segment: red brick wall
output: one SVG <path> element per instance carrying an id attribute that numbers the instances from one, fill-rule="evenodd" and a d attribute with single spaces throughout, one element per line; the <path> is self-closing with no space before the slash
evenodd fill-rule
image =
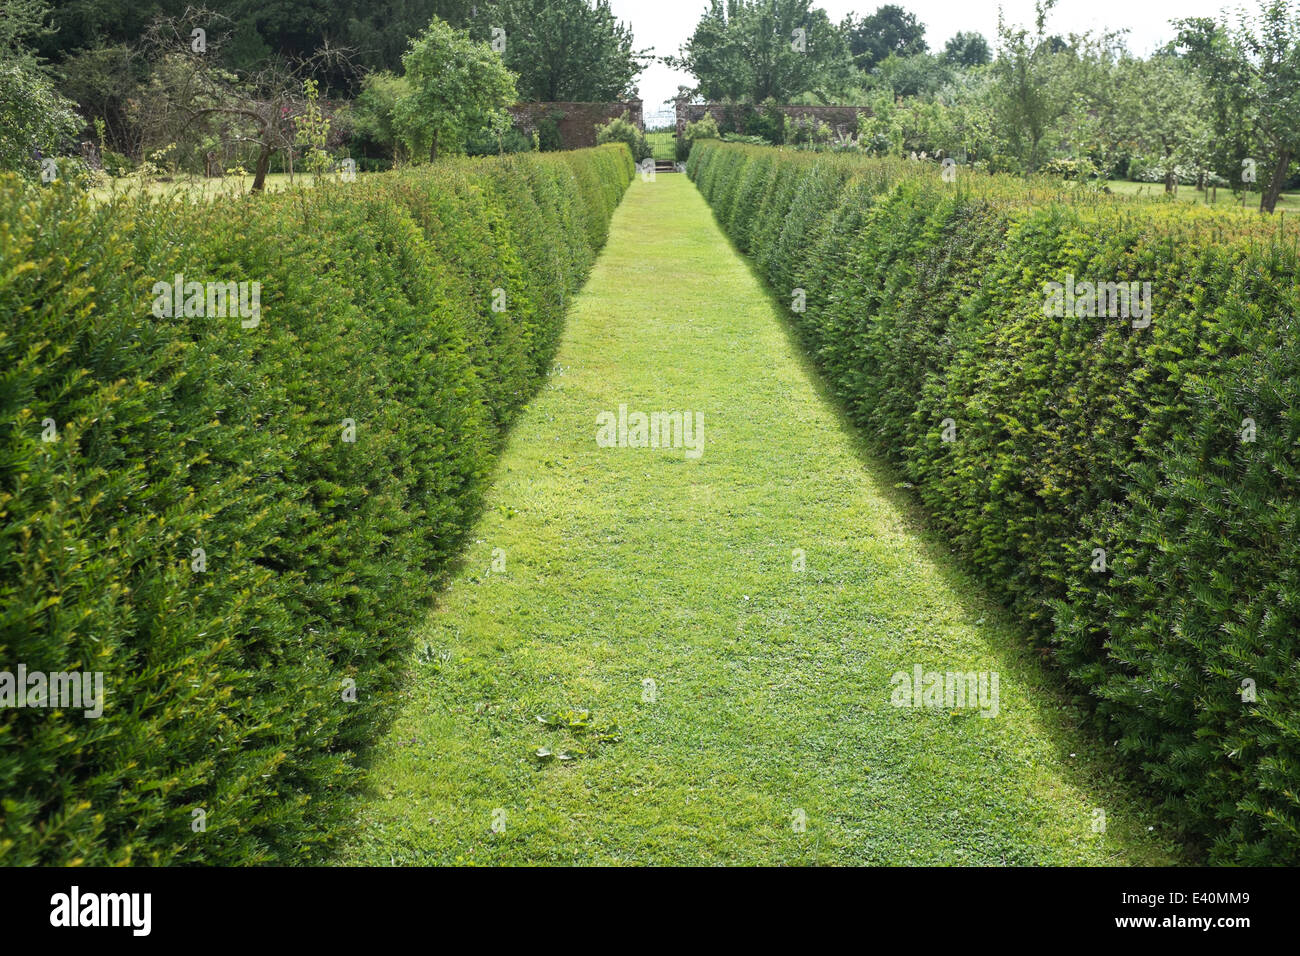
<path id="1" fill-rule="evenodd" d="M 514 125 L 526 133 L 533 133 L 550 116 L 556 120 L 563 148 L 572 149 L 596 146 L 595 126 L 628 112 L 633 123 L 640 129 L 644 129 L 641 100 L 632 100 L 625 102 L 599 103 L 565 102 L 521 103 L 509 108 Z"/>

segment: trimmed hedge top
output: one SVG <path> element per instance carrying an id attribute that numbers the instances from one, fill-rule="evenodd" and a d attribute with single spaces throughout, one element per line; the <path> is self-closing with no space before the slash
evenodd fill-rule
<path id="1" fill-rule="evenodd" d="M 791 311 L 793 325 L 856 423 L 914 486 L 951 545 L 1016 612 L 1094 704 L 1100 725 L 1141 769 L 1177 828 L 1215 862 L 1300 862 L 1300 289 L 1296 231 L 1255 214 L 1158 201 L 1140 202 L 1074 192 L 1059 183 L 974 175 L 962 169 L 947 183 L 939 166 L 701 142 L 687 169 L 740 249 L 750 255 Z"/>
<path id="2" fill-rule="evenodd" d="M 566 153 L 456 162 L 275 195 L 195 204 L 136 197 L 95 205 L 69 188 L 0 183 L 0 406 L 0 671 L 102 674 L 102 717 L 87 717 L 81 708 L 0 707 L 0 864 L 280 863 L 309 858 L 344 819 L 340 797 L 357 776 L 355 753 L 388 721 L 414 625 L 475 512 L 504 428 L 550 367 L 568 296 L 581 285 L 635 167 L 624 146 Z"/>

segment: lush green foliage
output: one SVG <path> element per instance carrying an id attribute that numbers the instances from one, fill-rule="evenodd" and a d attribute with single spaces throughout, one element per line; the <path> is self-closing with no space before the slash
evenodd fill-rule
<path id="1" fill-rule="evenodd" d="M 57 93 L 51 81 L 39 71 L 14 65 L 0 65 L 0 170 L 14 171 L 28 180 L 38 180 L 42 171 L 42 159 L 56 157 L 65 152 L 82 125 L 72 103 Z M 65 173 L 74 166 L 73 159 L 60 160 Z"/>
<path id="2" fill-rule="evenodd" d="M 851 13 L 840 26 L 845 35 L 856 67 L 867 72 L 890 56 L 905 57 L 926 53 L 928 46 L 924 38 L 925 26 L 919 22 L 915 15 L 894 4 L 887 4 L 878 8 L 875 13 L 860 17 L 857 21 Z"/>
<path id="3" fill-rule="evenodd" d="M 483 0 L 336 0 L 328 4 L 304 3 L 298 0 L 209 0 L 191 6 L 211 12 L 209 34 L 231 32 L 234 41 L 221 50 L 224 65 L 245 70 L 275 53 L 292 57 L 310 55 L 326 41 L 353 51 L 357 64 L 368 70 L 396 70 L 410 38 L 426 28 L 434 15 L 457 26 L 468 26 L 475 10 L 485 7 Z M 62 0 L 54 5 L 51 21 L 56 29 L 40 42 L 39 53 L 57 62 L 70 52 L 136 41 L 157 17 L 179 15 L 188 5 L 167 0 L 131 0 L 130 4 L 109 0 Z"/>
<path id="4" fill-rule="evenodd" d="M 596 125 L 596 140 L 598 144 L 615 143 L 625 143 L 637 162 L 652 157 L 654 152 L 645 135 L 631 120 L 628 113 L 624 112 L 621 116 L 612 118 L 606 123 Z"/>
<path id="5" fill-rule="evenodd" d="M 505 64 L 518 75 L 519 98 L 528 101 L 554 102 L 558 101 L 599 102 L 625 99 L 635 95 L 635 80 L 648 58 L 644 52 L 634 51 L 630 27 L 616 19 L 606 0 L 484 0 L 473 24 L 475 37 L 493 38 L 492 29 L 500 30 Z"/>
<path id="6" fill-rule="evenodd" d="M 854 72 L 845 37 L 830 21 L 825 11 L 813 6 L 812 0 L 712 0 L 678 56 L 665 58 L 669 64 L 692 73 L 698 81 L 696 92 L 706 99 L 759 103 L 771 96 L 784 103 L 799 93 L 844 89 Z"/>
<path id="7" fill-rule="evenodd" d="M 421 35 L 412 39 L 411 46 L 403 60 L 407 89 L 394 106 L 394 124 L 414 156 L 427 153 L 435 159 L 441 151 L 452 152 L 463 151 L 466 137 L 484 128 L 505 130 L 509 120 L 505 109 L 517 99 L 513 74 L 506 69 L 498 53 L 486 43 L 475 42 L 465 33 L 436 18 Z"/>
<path id="8" fill-rule="evenodd" d="M 1300 104 L 1297 89 L 1300 85 L 1300 10 L 1293 0 L 1260 0 L 1260 10 L 1252 18 L 1240 13 L 1237 27 L 1198 18 L 1184 21 L 1180 41 L 1188 50 L 1190 60 L 1201 70 L 1212 93 L 1215 139 L 1230 146 L 1246 145 L 1249 157 L 1262 158 L 1268 175 L 1261 197 L 1261 210 L 1271 213 L 1300 153 Z M 1242 158 L 1219 153 L 1219 161 Z"/>
<path id="9" fill-rule="evenodd" d="M 368 74 L 364 79 L 361 91 L 352 105 L 351 115 L 353 147 L 364 155 L 375 153 L 392 159 L 407 159 L 396 117 L 398 103 L 412 92 L 407 78 L 385 71 Z"/>
<path id="10" fill-rule="evenodd" d="M 1057 185 L 967 174 L 956 184 L 944 183 L 935 165 L 820 156 L 705 142 L 694 148 L 688 168 L 721 222 L 787 303 L 802 288 L 807 310 L 792 312 L 795 327 L 856 422 L 904 474 L 953 545 L 1016 612 L 1095 704 L 1100 724 L 1142 770 L 1180 828 L 1216 861 L 1293 862 L 1300 853 L 1300 438 L 1300 293 L 1296 238 L 1249 214 L 1217 212 L 1189 205 L 1105 199 Z M 1048 314 L 1044 285 L 1069 275 L 1093 282 L 1150 281 L 1151 321 Z"/>
<path id="11" fill-rule="evenodd" d="M 67 148 L 82 126 L 73 103 L 58 92 L 52 78 L 43 71 L 29 46 L 37 40 L 50 35 L 52 31 L 48 24 L 49 10 L 47 0 L 9 0 L 0 11 L 0 170 L 12 171 L 29 180 L 36 180 L 42 173 L 42 160 L 54 156 Z M 64 175 L 72 171 L 72 161 L 64 161 Z"/>
<path id="12" fill-rule="evenodd" d="M 357 776 L 355 755 L 388 720 L 410 634 L 476 511 L 503 429 L 549 367 L 567 300 L 588 270 L 634 167 L 622 146 L 571 153 L 456 162 L 256 198 L 192 204 L 137 198 L 94 204 L 70 188 L 0 184 L 0 310 L 10 318 L 0 338 L 0 568 L 0 661 L 34 670 L 104 672 L 107 702 L 97 720 L 76 711 L 4 708 L 0 715 L 0 863 L 241 863 L 303 860 L 337 831 L 344 793 Z M 178 273 L 188 281 L 259 281 L 263 314 L 254 328 L 235 317 L 154 318 L 154 284 Z M 206 811 L 206 831 L 194 830 L 195 810 Z"/>
<path id="13" fill-rule="evenodd" d="M 985 65 L 991 61 L 992 56 L 987 40 L 980 33 L 959 31 L 946 42 L 943 58 L 949 62 L 962 67 L 971 67 Z"/>
<path id="14" fill-rule="evenodd" d="M 685 161 L 695 141 L 706 139 L 718 139 L 720 135 L 718 125 L 711 115 L 707 114 L 699 120 L 687 123 L 683 137 L 676 141 L 676 149 L 675 158 L 679 161 Z"/>

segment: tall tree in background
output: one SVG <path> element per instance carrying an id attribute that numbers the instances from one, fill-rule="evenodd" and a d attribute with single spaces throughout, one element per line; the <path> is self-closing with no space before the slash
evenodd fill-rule
<path id="1" fill-rule="evenodd" d="M 1186 62 L 1174 54 L 1156 54 L 1149 59 L 1124 58 L 1118 65 L 1115 85 L 1116 97 L 1114 129 L 1122 132 L 1133 150 L 1159 155 L 1164 172 L 1165 192 L 1174 193 L 1178 181 L 1176 171 L 1178 165 L 1203 167 L 1209 138 L 1206 120 L 1207 106 L 1201 80 Z"/>
<path id="2" fill-rule="evenodd" d="M 946 60 L 954 65 L 968 68 L 988 64 L 992 58 L 988 43 L 984 36 L 977 32 L 959 32 L 947 41 L 943 55 Z"/>
<path id="3" fill-rule="evenodd" d="M 84 124 L 75 111 L 75 104 L 58 93 L 51 78 L 42 67 L 34 45 L 51 33 L 49 4 L 43 0 L 5 0 L 0 7 L 0 169 L 16 172 L 28 179 L 35 179 L 41 168 L 41 161 L 68 145 Z"/>
<path id="4" fill-rule="evenodd" d="M 398 69 L 410 38 L 425 29 L 434 15 L 459 27 L 467 26 L 476 7 L 486 6 L 486 0 L 332 0 L 328 3 L 299 0 L 201 0 L 202 6 L 232 26 L 221 53 L 224 65 L 239 69 L 257 69 L 271 55 L 300 60 L 327 45 L 355 50 L 355 64 L 368 70 Z M 200 5 L 200 0 L 53 0 L 52 21 L 57 32 L 44 38 L 37 51 L 58 64 L 74 52 L 119 44 L 135 45 L 156 20 L 183 18 L 190 9 Z M 337 84 L 349 81 L 350 76 L 336 78 Z"/>
<path id="5" fill-rule="evenodd" d="M 783 103 L 805 92 L 824 95 L 848 86 L 852 73 L 852 65 L 845 40 L 823 10 L 813 8 L 811 0 L 713 0 L 678 56 L 664 58 L 668 65 L 688 71 L 697 78 L 696 93 L 708 100 L 726 100 L 755 104 L 771 98 Z"/>
<path id="6" fill-rule="evenodd" d="M 928 48 L 924 38 L 925 28 L 913 14 L 896 5 L 890 4 L 879 7 L 874 13 L 854 22 L 851 14 L 840 25 L 857 68 L 868 73 L 889 56 L 905 57 L 927 52 Z"/>
<path id="7" fill-rule="evenodd" d="M 502 127 L 507 120 L 506 108 L 517 100 L 514 75 L 505 66 L 499 54 L 486 43 L 474 41 L 467 32 L 455 29 L 444 21 L 435 18 L 422 34 L 413 39 L 403 61 L 409 91 L 396 103 L 394 121 L 414 156 L 427 151 L 431 159 L 437 159 L 440 153 L 462 150 L 467 135 L 477 130 Z"/>
<path id="8" fill-rule="evenodd" d="M 330 5 L 341 24 L 337 34 L 343 44 L 357 51 L 357 62 L 368 70 L 398 70 L 411 38 L 424 30 L 435 16 L 458 28 L 468 28 L 479 11 L 486 5 L 485 0 L 343 0 Z M 255 0 L 239 0 L 254 8 Z M 301 0 L 282 0 L 289 3 L 301 4 Z"/>
<path id="9" fill-rule="evenodd" d="M 866 84 L 874 88 L 891 90 L 895 95 L 909 97 L 917 96 L 928 97 L 936 93 L 954 79 L 955 67 L 942 57 L 926 53 L 920 53 L 907 56 L 891 55 L 879 63 L 865 79 Z"/>
<path id="10" fill-rule="evenodd" d="M 129 110 L 144 152 L 159 151 L 180 168 L 207 168 L 227 153 L 251 147 L 257 148 L 252 192 L 263 191 L 273 156 L 284 153 L 290 172 L 299 133 L 306 118 L 328 128 L 327 117 L 316 95 L 319 75 L 349 71 L 346 51 L 327 47 L 303 58 L 269 57 L 254 70 L 234 72 L 223 67 L 219 51 L 229 36 L 224 18 L 203 8 L 188 8 L 180 18 L 158 17 L 141 39 L 133 54 L 148 67 L 148 80 L 133 91 Z M 213 29 L 202 51 L 191 48 L 192 31 L 201 23 Z M 308 145 L 324 148 L 324 138 Z"/>
<path id="11" fill-rule="evenodd" d="M 1076 105 L 1074 84 L 1069 81 L 1071 51 L 1068 44 L 1046 33 L 1046 19 L 1056 0 L 1037 0 L 1034 33 L 1022 27 L 1012 27 L 999 17 L 997 57 L 992 66 L 994 81 L 992 95 L 994 112 L 1007 142 L 1027 172 L 1036 172 L 1047 156 L 1047 137 Z"/>
<path id="12" fill-rule="evenodd" d="M 52 12 L 48 0 L 5 0 L 0 5 L 0 63 L 36 68 L 41 58 L 36 55 L 35 48 L 38 43 L 54 34 L 56 28 L 51 25 Z"/>
<path id="13" fill-rule="evenodd" d="M 1290 0 L 1265 0 L 1255 17 L 1242 16 L 1235 27 L 1201 18 L 1181 21 L 1180 45 L 1188 51 L 1189 60 L 1202 71 L 1214 97 L 1216 132 L 1226 140 L 1245 141 L 1259 155 L 1242 159 L 1257 160 L 1268 178 L 1261 194 L 1260 212 L 1272 213 L 1294 163 L 1300 156 L 1300 17 Z"/>
<path id="14" fill-rule="evenodd" d="M 517 85 L 520 98 L 533 101 L 606 101 L 626 98 L 634 94 L 636 78 L 649 60 L 648 51 L 634 51 L 631 28 L 615 19 L 607 0 L 511 0 L 497 0 L 489 5 L 485 1 L 475 20 L 475 36 L 490 36 L 493 27 L 502 31 L 504 64 L 518 75 Z"/>

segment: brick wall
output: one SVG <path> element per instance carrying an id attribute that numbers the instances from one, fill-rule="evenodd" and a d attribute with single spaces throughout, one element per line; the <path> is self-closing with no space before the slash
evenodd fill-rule
<path id="1" fill-rule="evenodd" d="M 706 115 L 711 115 L 720 128 L 741 127 L 748 120 L 762 115 L 763 107 L 714 103 L 694 104 L 679 99 L 676 103 L 676 126 L 678 138 L 684 137 L 686 123 L 698 121 Z M 863 106 L 804 106 L 785 105 L 776 107 L 783 115 L 791 117 L 810 117 L 829 126 L 837 132 L 856 133 L 858 116 L 863 113 L 870 114 L 870 108 Z"/>
<path id="2" fill-rule="evenodd" d="M 556 121 L 563 149 L 583 148 L 596 145 L 595 126 L 628 112 L 632 121 L 639 129 L 644 129 L 641 100 L 631 100 L 624 102 L 594 103 L 572 102 L 555 102 L 521 103 L 509 108 L 514 125 L 527 134 L 537 131 L 549 117 Z"/>

